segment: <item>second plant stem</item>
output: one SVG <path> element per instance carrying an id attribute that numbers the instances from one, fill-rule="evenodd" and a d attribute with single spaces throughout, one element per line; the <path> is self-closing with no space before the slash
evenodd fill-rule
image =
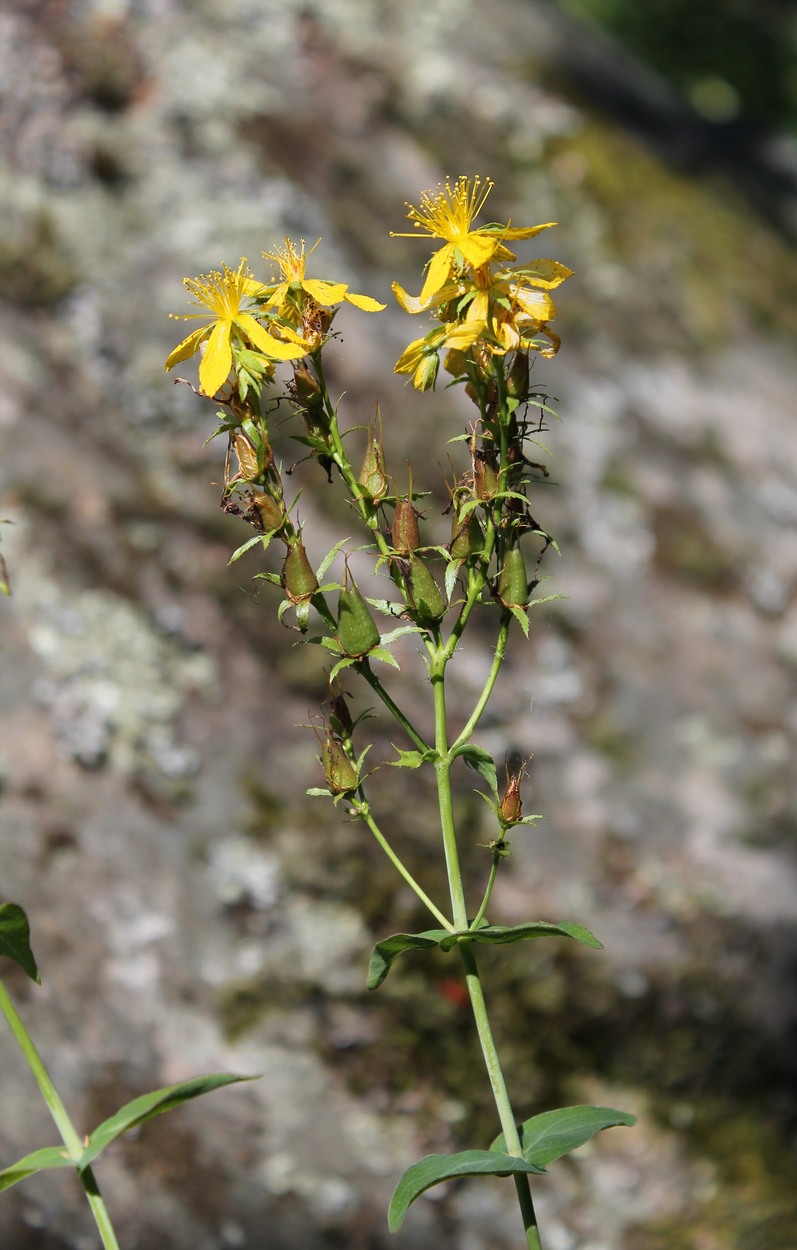
<path id="1" fill-rule="evenodd" d="M 0 1007 L 35 1079 L 44 1100 L 57 1127 L 69 1157 L 77 1164 L 84 1150 L 84 1145 L 75 1128 L 40 1056 L 2 981 L 0 981 Z M 87 1167 L 77 1174 L 83 1187 L 105 1250 L 120 1250 L 109 1214 L 101 1195 L 91 1167 Z"/>

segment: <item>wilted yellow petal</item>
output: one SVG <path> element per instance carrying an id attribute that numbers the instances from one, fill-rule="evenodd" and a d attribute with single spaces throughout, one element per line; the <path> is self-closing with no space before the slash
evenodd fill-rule
<path id="1" fill-rule="evenodd" d="M 500 236 L 503 239 L 527 239 L 535 236 L 545 229 L 555 226 L 557 222 L 549 222 L 527 228 L 512 228 L 508 223 L 507 227 L 501 229 Z"/>
<path id="2" fill-rule="evenodd" d="M 513 300 L 523 312 L 541 322 L 545 322 L 552 319 L 555 315 L 555 306 L 551 298 L 545 291 L 513 286 L 512 291 Z"/>
<path id="3" fill-rule="evenodd" d="M 394 367 L 394 372 L 399 373 L 413 373 L 416 369 L 423 356 L 423 349 L 426 344 L 426 339 L 422 338 L 412 342 L 407 346 Z"/>
<path id="4" fill-rule="evenodd" d="M 564 281 L 573 275 L 573 271 L 559 262 L 551 259 L 538 259 L 513 271 L 518 278 L 532 285 L 542 287 L 546 289 L 554 289 Z"/>

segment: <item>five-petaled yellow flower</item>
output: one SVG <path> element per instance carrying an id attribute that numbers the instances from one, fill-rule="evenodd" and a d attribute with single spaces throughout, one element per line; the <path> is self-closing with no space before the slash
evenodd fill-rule
<path id="1" fill-rule="evenodd" d="M 275 262 L 281 271 L 282 281 L 278 284 L 261 288 L 261 298 L 265 293 L 264 306 L 274 308 L 283 316 L 292 320 L 301 309 L 301 292 L 306 293 L 318 305 L 328 308 L 345 301 L 364 311 L 374 312 L 384 310 L 386 305 L 368 296 L 349 292 L 347 284 L 305 277 L 306 261 L 318 245 L 320 238 L 305 255 L 305 241 L 301 240 L 300 252 L 287 236 L 283 247 L 262 254 L 265 259 Z"/>
<path id="2" fill-rule="evenodd" d="M 291 342 L 281 341 L 268 332 L 252 314 L 254 297 L 263 290 L 263 286 L 252 278 L 246 266 L 246 259 L 242 258 L 237 270 L 232 271 L 224 264 L 222 272 L 215 271 L 195 279 L 185 279 L 184 284 L 193 295 L 195 303 L 205 306 L 206 312 L 177 316 L 178 319 L 210 318 L 209 322 L 192 333 L 170 353 L 165 366 L 167 370 L 195 354 L 202 344 L 206 344 L 199 368 L 199 382 L 204 394 L 212 398 L 222 387 L 233 365 L 233 340 L 251 346 L 271 360 L 291 360 L 306 355 L 308 348 L 297 335 L 284 326 L 278 328 Z"/>
<path id="3" fill-rule="evenodd" d="M 534 236 L 555 222 L 526 228 L 514 228 L 510 225 L 493 224 L 475 229 L 471 229 L 494 185 L 491 179 L 459 177 L 453 186 L 448 179 L 433 192 L 423 192 L 419 207 L 408 204 L 408 218 L 414 223 L 415 231 L 407 233 L 393 232 L 393 237 L 418 237 L 419 229 L 432 238 L 445 239 L 445 244 L 431 258 L 423 288 L 416 302 L 397 284 L 392 285 L 397 297 L 407 311 L 420 311 L 434 302 L 443 302 L 439 297 L 455 272 L 464 263 L 476 270 L 494 260 L 515 260 L 514 254 L 503 246 L 505 240 L 526 239 Z"/>

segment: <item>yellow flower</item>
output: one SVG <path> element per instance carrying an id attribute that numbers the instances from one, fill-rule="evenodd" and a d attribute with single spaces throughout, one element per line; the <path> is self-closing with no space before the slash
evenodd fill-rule
<path id="1" fill-rule="evenodd" d="M 407 311 L 420 311 L 434 302 L 441 302 L 438 297 L 462 262 L 476 270 L 494 260 L 514 260 L 514 255 L 503 245 L 505 240 L 531 238 L 555 222 L 526 228 L 513 228 L 510 223 L 503 225 L 496 223 L 472 230 L 472 226 L 494 185 L 490 179 L 461 176 L 452 187 L 449 179 L 434 192 L 425 192 L 421 195 L 419 208 L 408 204 L 408 218 L 414 223 L 415 231 L 408 233 L 393 232 L 393 237 L 419 237 L 416 231 L 420 230 L 430 237 L 443 239 L 446 243 L 431 258 L 423 288 L 417 302 L 419 307 Z M 394 289 L 400 302 L 416 303 L 395 284 Z"/>
<path id="2" fill-rule="evenodd" d="M 253 346 L 270 360 L 290 360 L 306 355 L 307 347 L 295 334 L 288 335 L 296 341 L 290 343 L 279 341 L 260 324 L 248 309 L 253 306 L 253 299 L 263 287 L 251 277 L 246 268 L 246 259 L 242 258 L 236 272 L 223 265 L 223 272 L 213 271 L 196 279 L 185 279 L 184 284 L 194 296 L 194 302 L 205 307 L 206 312 L 176 316 L 179 320 L 211 317 L 209 323 L 194 331 L 171 352 L 165 365 L 167 371 L 176 364 L 191 357 L 206 343 L 199 367 L 200 386 L 204 394 L 211 397 L 217 393 L 227 379 L 233 364 L 233 337 Z"/>
<path id="3" fill-rule="evenodd" d="M 384 310 L 386 305 L 370 297 L 348 292 L 348 284 L 305 278 L 306 260 L 316 248 L 321 239 L 305 255 L 305 241 L 301 240 L 301 252 L 287 236 L 283 247 L 262 254 L 265 259 L 275 262 L 281 271 L 282 280 L 279 284 L 263 288 L 261 294 L 265 293 L 264 303 L 266 307 L 274 307 L 282 315 L 292 320 L 301 309 L 301 292 L 306 293 L 317 305 L 328 308 L 345 301 L 364 311 L 374 312 Z"/>

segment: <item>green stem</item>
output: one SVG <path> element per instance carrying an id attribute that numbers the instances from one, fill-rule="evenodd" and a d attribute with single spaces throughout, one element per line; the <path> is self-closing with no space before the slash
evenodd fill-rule
<path id="1" fill-rule="evenodd" d="M 439 923 L 449 932 L 455 932 L 455 927 L 451 922 L 436 906 L 417 882 L 393 849 L 385 836 L 381 831 L 374 819 L 367 803 L 363 798 L 361 802 L 353 804 L 354 809 L 359 817 L 366 825 L 404 880 Z"/>
<path id="2" fill-rule="evenodd" d="M 84 1146 L 54 1086 L 47 1070 L 2 981 L 0 981 L 0 1007 L 34 1077 L 71 1159 L 77 1164 L 84 1151 Z M 98 1229 L 105 1250 L 120 1250 L 113 1227 L 91 1167 L 88 1167 L 78 1174 Z"/>
<path id="3" fill-rule="evenodd" d="M 474 732 L 488 702 L 494 688 L 505 654 L 511 619 L 511 615 L 507 612 L 503 615 L 498 635 L 493 661 L 486 682 L 472 713 L 452 747 L 452 751 L 467 742 Z"/>
<path id="4" fill-rule="evenodd" d="M 517 1157 L 523 1157 L 522 1147 L 497 1050 L 490 1025 L 479 973 L 471 942 L 465 941 L 458 944 L 480 1043 L 506 1145 L 507 1153 Z M 541 1243 L 527 1174 L 516 1174 L 514 1178 L 525 1231 L 528 1250 L 541 1250 Z"/>
<path id="5" fill-rule="evenodd" d="M 442 648 L 431 665 L 431 679 L 433 687 L 435 720 L 435 745 L 437 753 L 435 768 L 442 835 L 454 924 L 457 931 L 464 931 L 468 928 L 467 910 L 462 879 L 453 813 L 453 799 L 450 774 L 451 768 L 451 756 L 448 750 L 445 684 L 445 668 L 447 661 Z"/>

